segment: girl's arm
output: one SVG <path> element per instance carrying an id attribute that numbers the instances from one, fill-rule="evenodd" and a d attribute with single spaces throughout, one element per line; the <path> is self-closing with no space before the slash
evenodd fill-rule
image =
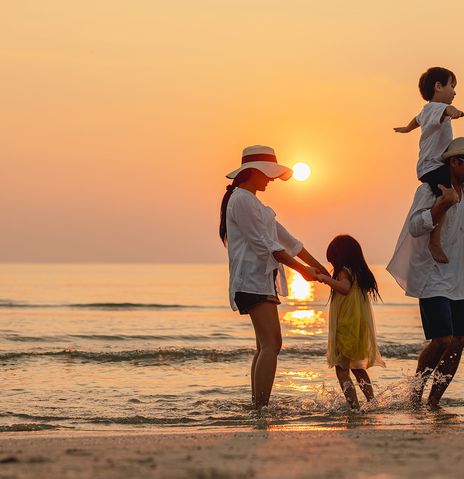
<path id="1" fill-rule="evenodd" d="M 343 269 L 338 276 L 339 279 L 335 279 L 327 275 L 323 274 L 317 274 L 317 280 L 330 286 L 334 291 L 343 295 L 347 295 L 350 291 L 352 285 L 348 274 Z"/>

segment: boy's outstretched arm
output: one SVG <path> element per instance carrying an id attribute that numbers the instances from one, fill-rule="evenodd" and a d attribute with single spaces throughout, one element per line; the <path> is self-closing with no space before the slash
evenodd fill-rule
<path id="1" fill-rule="evenodd" d="M 409 123 L 407 126 L 403 127 L 398 127 L 394 128 L 394 131 L 400 133 L 408 133 L 413 130 L 419 127 L 420 126 L 417 121 L 415 116 Z"/>
<path id="2" fill-rule="evenodd" d="M 451 105 L 448 105 L 446 108 L 442 118 L 442 122 L 444 118 L 444 117 L 448 116 L 452 119 L 456 119 L 461 117 L 464 116 L 464 113 L 460 110 Z"/>

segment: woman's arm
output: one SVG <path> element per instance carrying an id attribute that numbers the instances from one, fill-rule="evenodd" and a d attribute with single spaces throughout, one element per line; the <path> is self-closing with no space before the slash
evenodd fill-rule
<path id="1" fill-rule="evenodd" d="M 310 266 L 311 266 L 317 270 L 325 275 L 330 276 L 330 274 L 325 267 L 321 264 L 304 248 L 303 248 L 297 256 L 303 261 Z"/>
<path id="2" fill-rule="evenodd" d="M 324 274 L 317 274 L 317 280 L 330 286 L 334 291 L 343 295 L 347 295 L 350 292 L 352 284 L 348 275 L 343 269 L 338 276 L 339 279 L 335 279 L 329 276 Z"/>
<path id="3" fill-rule="evenodd" d="M 316 269 L 312 268 L 311 266 L 307 266 L 303 264 L 296 260 L 284 250 L 273 252 L 273 255 L 276 260 L 301 274 L 305 280 L 310 281 L 315 281 L 317 278 L 317 273 Z"/>

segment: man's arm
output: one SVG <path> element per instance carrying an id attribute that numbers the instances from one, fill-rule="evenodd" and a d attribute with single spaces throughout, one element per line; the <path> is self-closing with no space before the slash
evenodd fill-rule
<path id="1" fill-rule="evenodd" d="M 402 133 L 408 133 L 412 131 L 420 126 L 417 121 L 415 116 L 409 123 L 407 126 L 403 127 L 395 127 L 394 130 L 395 132 Z"/>

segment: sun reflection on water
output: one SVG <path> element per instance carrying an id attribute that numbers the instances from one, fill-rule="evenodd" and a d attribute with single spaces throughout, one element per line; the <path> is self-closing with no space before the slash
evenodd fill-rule
<path id="1" fill-rule="evenodd" d="M 322 311 L 313 309 L 300 309 L 287 312 L 283 315 L 282 322 L 290 326 L 291 328 L 288 332 L 292 334 L 311 336 L 323 334 L 325 329 L 325 319 Z"/>

